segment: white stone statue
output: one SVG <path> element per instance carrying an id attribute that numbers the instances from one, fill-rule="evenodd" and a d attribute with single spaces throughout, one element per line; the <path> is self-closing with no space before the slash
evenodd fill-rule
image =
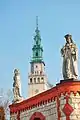
<path id="1" fill-rule="evenodd" d="M 78 59 L 78 51 L 76 45 L 76 43 L 75 45 L 72 39 L 72 36 L 68 34 L 64 36 L 66 40 L 66 43 L 61 50 L 61 52 L 63 59 L 63 69 L 62 67 L 63 77 L 65 79 L 71 79 L 72 78 L 77 79 L 78 75 L 77 61 Z"/>
<path id="2" fill-rule="evenodd" d="M 18 69 L 15 69 L 14 71 L 14 75 L 13 80 L 14 78 L 13 88 L 13 92 L 14 98 L 13 102 L 16 102 L 21 100 L 21 85 L 20 78 L 20 74 Z"/>

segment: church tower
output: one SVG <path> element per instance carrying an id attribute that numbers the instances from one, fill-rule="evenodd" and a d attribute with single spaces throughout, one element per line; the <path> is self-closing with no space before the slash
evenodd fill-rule
<path id="1" fill-rule="evenodd" d="M 31 97 L 36 95 L 48 89 L 49 87 L 47 81 L 47 77 L 45 73 L 45 64 L 43 60 L 43 48 L 41 44 L 41 39 L 40 32 L 38 28 L 38 17 L 36 17 L 36 27 L 34 39 L 34 44 L 32 50 L 33 53 L 31 62 L 30 63 L 30 68 L 31 66 L 30 71 L 28 78 L 29 82 L 28 80 L 28 96 Z"/>

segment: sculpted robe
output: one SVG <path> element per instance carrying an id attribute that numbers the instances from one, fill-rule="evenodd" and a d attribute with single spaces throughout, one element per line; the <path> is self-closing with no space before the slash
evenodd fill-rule
<path id="1" fill-rule="evenodd" d="M 14 78 L 12 79 L 14 79 L 13 88 L 14 100 L 15 101 L 16 101 L 20 100 L 21 96 L 21 88 L 20 75 L 18 70 L 15 70 L 14 74 Z"/>
<path id="2" fill-rule="evenodd" d="M 64 47 L 61 49 L 61 53 L 63 57 L 63 69 L 62 67 L 63 77 L 64 79 L 68 79 L 72 78 L 77 79 L 78 74 L 77 63 L 78 55 L 78 51 L 76 45 L 72 42 L 70 43 L 66 43 Z"/>

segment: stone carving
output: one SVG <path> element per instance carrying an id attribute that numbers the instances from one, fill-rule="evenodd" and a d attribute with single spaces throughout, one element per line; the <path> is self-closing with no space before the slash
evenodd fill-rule
<path id="1" fill-rule="evenodd" d="M 14 78 L 13 89 L 13 93 L 14 97 L 13 101 L 14 103 L 20 101 L 22 99 L 21 94 L 21 85 L 20 78 L 20 74 L 18 69 L 15 69 L 14 71 L 14 75 L 13 80 Z"/>
<path id="2" fill-rule="evenodd" d="M 61 50 L 61 52 L 63 59 L 63 69 L 62 67 L 63 77 L 65 79 L 69 79 L 74 78 L 72 79 L 77 79 L 78 75 L 77 63 L 78 57 L 78 51 L 76 45 L 76 43 L 75 45 L 72 39 L 72 36 L 68 34 L 64 36 L 66 40 L 66 43 Z"/>

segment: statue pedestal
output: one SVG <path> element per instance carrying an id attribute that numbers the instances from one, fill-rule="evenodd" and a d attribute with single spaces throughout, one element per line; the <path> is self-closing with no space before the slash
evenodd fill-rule
<path id="1" fill-rule="evenodd" d="M 14 105 L 16 103 L 17 103 L 21 102 L 25 99 L 22 97 L 19 98 L 15 100 L 13 100 Z"/>
<path id="2" fill-rule="evenodd" d="M 61 84 L 66 83 L 66 84 L 70 82 L 80 82 L 80 80 L 72 78 L 70 79 L 60 80 L 60 83 L 55 84 L 57 85 Z"/>
<path id="3" fill-rule="evenodd" d="M 60 83 L 68 82 L 77 81 L 75 82 L 79 81 L 78 82 L 80 81 L 77 79 L 72 78 L 70 79 L 60 80 Z"/>

